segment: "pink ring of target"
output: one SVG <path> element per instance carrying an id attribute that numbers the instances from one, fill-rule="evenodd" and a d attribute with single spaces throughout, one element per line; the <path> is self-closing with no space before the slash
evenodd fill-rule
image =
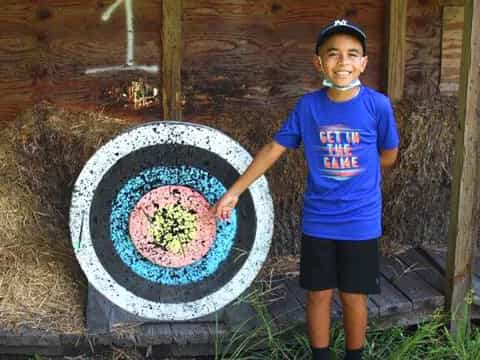
<path id="1" fill-rule="evenodd" d="M 215 217 L 209 212 L 210 206 L 204 197 L 198 192 L 186 186 L 169 185 L 157 188 L 144 195 L 136 205 L 129 218 L 129 231 L 132 242 L 141 255 L 155 264 L 166 267 L 181 267 L 189 265 L 202 258 L 208 252 L 214 241 L 216 233 L 216 224 Z M 184 245 L 181 252 L 174 252 L 163 249 L 156 244 L 151 229 L 152 221 L 159 210 L 166 208 L 171 209 L 178 206 L 196 217 L 195 226 L 195 233 L 193 239 Z"/>

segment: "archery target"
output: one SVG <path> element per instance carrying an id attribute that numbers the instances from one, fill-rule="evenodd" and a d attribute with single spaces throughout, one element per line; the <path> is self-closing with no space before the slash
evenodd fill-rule
<path id="1" fill-rule="evenodd" d="M 236 142 L 217 130 L 204 126 L 183 122 L 155 122 L 136 127 L 121 134 L 100 148 L 86 164 L 75 184 L 70 211 L 70 231 L 76 256 L 90 283 L 114 304 L 138 316 L 158 320 L 186 320 L 206 315 L 223 307 L 240 295 L 252 282 L 266 259 L 273 231 L 273 206 L 266 179 L 261 177 L 244 193 L 228 221 L 219 221 L 208 210 L 219 199 L 251 162 L 251 156 Z"/>

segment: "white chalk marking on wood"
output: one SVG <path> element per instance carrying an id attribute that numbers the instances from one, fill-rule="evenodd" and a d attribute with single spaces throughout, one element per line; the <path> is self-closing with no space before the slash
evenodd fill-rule
<path id="1" fill-rule="evenodd" d="M 117 66 L 110 66 L 87 69 L 84 74 L 94 74 L 104 72 L 130 71 L 133 71 L 138 70 L 143 71 L 151 73 L 156 73 L 160 70 L 159 69 L 157 65 L 135 65 L 131 66 L 127 65 L 121 65 Z"/>
<path id="2" fill-rule="evenodd" d="M 85 74 L 93 74 L 105 72 L 128 71 L 133 71 L 138 70 L 156 74 L 160 68 L 156 65 L 136 65 L 134 61 L 134 34 L 133 13 L 132 0 L 117 0 L 103 13 L 101 17 L 104 22 L 108 21 L 117 8 L 124 2 L 125 8 L 127 37 L 127 46 L 126 63 L 125 65 L 111 66 L 97 67 L 85 70 Z"/>

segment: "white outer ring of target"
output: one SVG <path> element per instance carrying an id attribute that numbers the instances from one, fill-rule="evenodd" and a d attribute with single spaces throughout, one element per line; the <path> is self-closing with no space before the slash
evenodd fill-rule
<path id="1" fill-rule="evenodd" d="M 96 254 L 90 234 L 90 209 L 96 189 L 109 169 L 125 156 L 144 147 L 160 144 L 180 144 L 195 146 L 217 154 L 242 174 L 253 159 L 240 144 L 221 132 L 209 127 L 185 122 L 163 121 L 150 123 L 132 128 L 114 138 L 104 145 L 87 161 L 74 186 L 70 210 L 70 230 L 72 243 L 78 261 L 89 282 L 112 303 L 133 314 L 147 319 L 168 321 L 177 320 L 188 320 L 207 315 L 220 309 L 239 297 L 251 284 L 260 270 L 267 257 L 273 233 L 273 205 L 267 182 L 264 176 L 256 180 L 249 188 L 257 217 L 257 226 L 253 245 L 244 264 L 229 282 L 215 292 L 194 301 L 182 303 L 161 303 L 141 298 L 117 283 L 102 265 Z"/>

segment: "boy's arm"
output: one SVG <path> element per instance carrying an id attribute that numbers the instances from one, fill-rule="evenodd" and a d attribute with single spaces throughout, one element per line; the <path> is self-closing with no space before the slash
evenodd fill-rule
<path id="1" fill-rule="evenodd" d="M 254 181 L 265 173 L 287 149 L 287 148 L 273 141 L 263 147 L 257 154 L 250 165 L 246 170 L 215 205 L 212 210 L 216 217 L 223 219 L 229 218 L 232 210 L 236 206 L 239 197 Z"/>
<path id="2" fill-rule="evenodd" d="M 381 167 L 383 168 L 390 167 L 394 164 L 397 158 L 398 154 L 398 148 L 393 148 L 395 149 L 383 150 L 381 151 L 380 156 Z"/>

